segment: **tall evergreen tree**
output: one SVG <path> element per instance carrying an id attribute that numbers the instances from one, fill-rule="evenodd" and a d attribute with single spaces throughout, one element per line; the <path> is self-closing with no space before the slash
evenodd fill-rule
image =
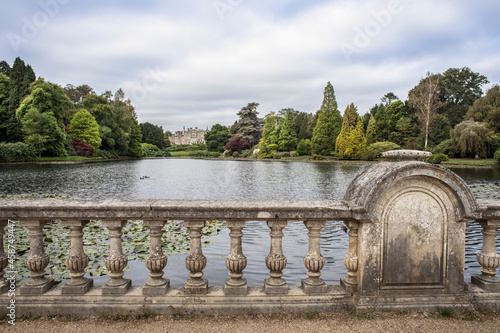
<path id="1" fill-rule="evenodd" d="M 317 112 L 318 116 L 316 125 L 313 130 L 312 145 L 313 153 L 322 155 L 326 155 L 334 151 L 336 139 L 340 132 L 342 125 L 342 117 L 338 109 L 338 108 L 333 87 L 329 81 L 324 90 L 324 95 L 322 104 L 320 110 Z"/>
<path id="2" fill-rule="evenodd" d="M 15 142 L 22 140 L 23 134 L 22 136 L 21 124 L 16 116 L 16 111 L 24 97 L 30 93 L 30 85 L 36 78 L 35 74 L 31 66 L 25 64 L 24 61 L 17 57 L 14 62 L 10 73 L 9 96 L 9 103 L 7 111 L 8 112 L 7 123 L 5 124 L 6 132 L 6 136 L 5 141 Z"/>
<path id="3" fill-rule="evenodd" d="M 6 141 L 8 140 L 7 133 L 7 127 L 11 118 L 9 111 L 8 113 L 9 103 L 9 87 L 10 81 L 9 77 L 0 72 L 0 142 Z"/>
<path id="4" fill-rule="evenodd" d="M 415 131 L 413 125 L 408 117 L 402 117 L 397 123 L 395 129 L 391 134 L 390 141 L 395 143 L 402 147 L 405 147 L 411 144 L 411 142 L 415 140 Z"/>
<path id="5" fill-rule="evenodd" d="M 247 106 L 242 108 L 237 114 L 240 118 L 238 122 L 232 131 L 235 131 L 236 134 L 248 140 L 251 146 L 252 146 L 258 143 L 262 135 L 262 127 L 263 123 L 262 119 L 258 118 L 257 108 L 260 104 L 252 102 L 247 104 Z"/>
<path id="6" fill-rule="evenodd" d="M 259 149 L 258 158 L 272 158 L 274 153 L 278 148 L 278 140 L 277 127 L 278 129 L 277 120 L 278 116 L 273 111 L 266 116 L 264 125 L 262 138 L 259 143 Z"/>
<path id="7" fill-rule="evenodd" d="M 373 143 L 377 142 L 376 127 L 376 121 L 374 116 L 372 115 L 370 115 L 370 117 L 368 125 L 366 132 L 366 143 L 369 145 Z"/>
<path id="8" fill-rule="evenodd" d="M 398 100 L 393 102 L 386 107 L 386 110 L 388 122 L 388 130 L 390 135 L 395 130 L 396 126 L 396 125 L 401 118 L 408 116 L 408 110 L 406 106 L 402 101 Z"/>
<path id="9" fill-rule="evenodd" d="M 386 107 L 382 104 L 380 104 L 377 108 L 377 110 L 375 116 L 375 129 L 377 141 L 381 142 L 389 140 L 388 139 L 390 134 L 389 129 L 389 119 L 387 114 Z"/>
<path id="10" fill-rule="evenodd" d="M 340 133 L 336 141 L 336 150 L 340 159 L 359 159 L 360 155 L 366 150 L 366 141 L 364 135 L 364 128 L 362 118 L 358 115 L 356 107 L 351 103 L 346 109 L 344 113 L 342 128 Z"/>
<path id="11" fill-rule="evenodd" d="M 5 61 L 3 60 L 1 61 L 0 62 L 0 72 L 8 77 L 10 77 L 11 69 L 10 65 Z"/>
<path id="12" fill-rule="evenodd" d="M 278 149 L 281 151 L 291 151 L 296 149 L 297 143 L 297 136 L 295 131 L 295 127 L 294 116 L 293 112 L 288 112 L 281 126 L 278 139 Z"/>

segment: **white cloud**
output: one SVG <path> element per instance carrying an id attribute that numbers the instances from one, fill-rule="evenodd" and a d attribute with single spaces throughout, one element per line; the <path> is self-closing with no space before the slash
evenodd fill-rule
<path id="1" fill-rule="evenodd" d="M 327 81 L 331 81 L 335 89 L 340 111 L 353 102 L 363 114 L 386 93 L 393 90 L 402 99 L 427 71 L 441 72 L 450 67 L 469 67 L 498 83 L 500 75 L 498 32 L 499 22 L 491 13 L 499 11 L 500 5 L 490 0 L 479 6 L 466 1 L 444 2 L 399 0 L 399 6 L 389 5 L 398 0 L 376 1 L 262 1 L 220 1 L 235 5 L 221 17 L 210 1 L 182 1 L 150 2 L 146 8 L 134 2 L 112 2 L 95 11 L 77 2 L 71 2 L 15 54 L 5 39 L 0 42 L 0 49 L 7 50 L 4 59 L 10 62 L 18 55 L 33 66 L 37 74 L 60 84 L 89 84 L 98 92 L 122 88 L 133 99 L 141 122 L 149 121 L 170 130 L 179 130 L 183 125 L 202 128 L 218 123 L 233 124 L 238 110 L 249 102 L 260 102 L 259 113 L 263 116 L 273 110 L 289 107 L 314 113 L 321 104 L 323 89 Z M 353 45 L 358 50 L 347 58 L 341 45 Z M 19 22 L 12 18 L 6 31 L 19 31 Z M 20 13 L 20 5 L 11 4 L 13 12 Z M 368 35 L 368 41 L 363 44 L 360 34 Z M 32 5 L 31 14 L 40 9 Z"/>

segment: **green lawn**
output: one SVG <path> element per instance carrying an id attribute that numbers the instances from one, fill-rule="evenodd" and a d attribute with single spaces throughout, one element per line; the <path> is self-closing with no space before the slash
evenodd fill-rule
<path id="1" fill-rule="evenodd" d="M 492 165 L 497 163 L 494 159 L 477 159 L 457 158 L 452 158 L 447 161 L 448 162 L 443 162 L 443 164 L 451 163 L 455 163 L 471 165 Z"/>
<path id="2" fill-rule="evenodd" d="M 172 155 L 170 156 L 190 156 L 188 155 L 194 151 L 173 151 L 169 153 Z"/>
<path id="3" fill-rule="evenodd" d="M 75 160 L 87 160 L 92 159 L 92 158 L 81 156 L 69 156 L 65 157 L 45 157 L 37 158 L 36 161 L 56 161 Z M 99 158 L 95 158 L 93 159 L 97 159 Z"/>

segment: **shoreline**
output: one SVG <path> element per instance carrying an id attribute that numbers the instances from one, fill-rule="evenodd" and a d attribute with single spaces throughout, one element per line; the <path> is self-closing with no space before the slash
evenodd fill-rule
<path id="1" fill-rule="evenodd" d="M 108 162 L 130 160 L 153 159 L 178 159 L 213 160 L 251 161 L 276 162 L 309 162 L 330 163 L 353 164 L 368 164 L 368 165 L 387 161 L 383 157 L 373 161 L 359 160 L 340 160 L 333 158 L 314 159 L 308 158 L 292 158 L 266 159 L 235 157 L 208 157 L 186 156 L 170 156 L 168 157 L 152 157 L 134 158 L 130 157 L 108 158 L 110 159 L 102 158 L 74 159 L 62 159 L 20 162 L 2 162 L 0 165 L 33 164 L 73 164 L 103 162 Z M 481 163 L 477 164 L 464 162 L 460 163 L 460 159 L 454 159 L 449 161 L 436 164 L 445 167 L 459 167 L 482 168 L 500 168 L 500 164 L 490 163 Z"/>

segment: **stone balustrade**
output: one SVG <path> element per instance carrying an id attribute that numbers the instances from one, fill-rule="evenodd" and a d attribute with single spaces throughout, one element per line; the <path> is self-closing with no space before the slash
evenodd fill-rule
<path id="1" fill-rule="evenodd" d="M 29 230 L 30 250 L 24 264 L 31 273 L 28 280 L 16 292 L 20 312 L 89 314 L 146 311 L 161 314 L 171 313 L 180 307 L 186 312 L 204 314 L 295 312 L 323 311 L 412 310 L 447 308 L 462 310 L 479 309 L 500 310 L 500 279 L 496 276 L 500 258 L 496 251 L 495 239 L 500 222 L 500 200 L 476 200 L 460 178 L 446 169 L 420 162 L 382 163 L 367 169 L 353 180 L 343 200 L 308 201 L 258 200 L 184 200 L 0 199 L 0 237 L 4 238 L 8 220 L 17 220 Z M 342 254 L 346 268 L 346 275 L 338 286 L 327 286 L 320 276 L 326 260 L 321 254 L 320 239 L 322 229 L 331 220 L 343 220 L 348 229 L 349 245 L 347 252 Z M 142 220 L 150 230 L 150 250 L 145 262 L 150 278 L 143 286 L 137 286 L 123 275 L 128 260 L 122 249 L 122 229 L 128 220 Z M 249 286 L 244 278 L 247 259 L 243 252 L 242 241 L 246 221 L 266 221 L 270 234 L 269 254 L 264 259 L 270 275 L 260 286 Z M 209 220 L 226 220 L 229 231 L 230 250 L 225 260 L 229 278 L 224 281 L 209 281 L 203 278 L 203 271 L 208 263 L 201 246 L 201 230 Z M 171 220 L 182 220 L 189 231 L 190 247 L 185 263 L 189 272 L 184 286 L 170 286 L 167 258 L 162 249 L 161 237 L 164 225 Z M 92 278 L 84 276 L 89 260 L 83 248 L 83 229 L 90 220 L 102 220 L 109 233 L 109 252 L 105 259 L 110 278 L 103 287 L 94 287 Z M 52 264 L 44 249 L 43 226 L 51 220 L 59 220 L 70 229 L 71 246 L 65 255 L 71 278 L 61 286 L 54 286 L 54 280 L 45 274 L 45 269 Z M 308 231 L 309 245 L 302 261 L 308 272 L 300 286 L 289 286 L 283 273 L 287 261 L 282 232 L 288 221 L 302 221 Z M 473 277 L 470 286 L 464 282 L 465 221 L 477 220 L 483 228 L 483 246 L 477 257 L 482 274 Z M 8 257 L 0 241 L 0 302 L 3 308 L 13 298 L 8 295 L 9 283 L 3 279 Z"/>

